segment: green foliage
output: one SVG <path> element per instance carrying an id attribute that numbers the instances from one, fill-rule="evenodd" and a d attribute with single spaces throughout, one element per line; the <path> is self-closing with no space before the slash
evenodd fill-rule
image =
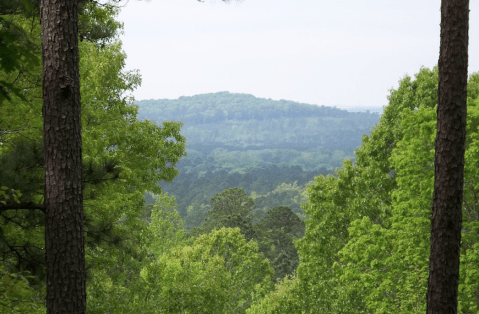
<path id="1" fill-rule="evenodd" d="M 221 93 L 198 95 L 191 97 L 181 97 L 176 100 L 139 100 L 139 118 L 161 121 L 170 120 L 181 121 L 185 124 L 183 131 L 188 143 L 188 156 L 177 165 L 181 171 L 179 181 L 189 184 L 211 172 L 220 177 L 223 169 L 230 175 L 254 173 L 258 169 L 267 169 L 278 166 L 282 169 L 301 168 L 300 172 L 312 172 L 316 175 L 331 171 L 340 166 L 344 158 L 354 158 L 353 151 L 360 143 L 361 134 L 367 133 L 380 117 L 376 114 L 362 113 L 352 113 L 335 108 L 295 103 L 290 101 L 277 101 L 256 98 L 252 95 Z M 180 214 L 185 218 L 186 210 L 193 202 L 188 200 L 185 205 L 181 204 L 186 197 L 175 194 L 179 202 Z M 221 190 L 235 185 L 223 186 L 212 194 L 206 194 L 208 199 Z M 271 191 L 263 189 L 254 191 L 264 194 Z M 299 178 L 287 178 L 289 184 Z M 246 190 L 247 186 L 238 186 Z M 312 180 L 311 175 L 306 182 Z M 278 182 L 274 187 L 282 183 Z"/>
<path id="2" fill-rule="evenodd" d="M 208 213 L 211 209 L 211 205 L 207 204 L 201 204 L 199 205 L 196 204 L 188 206 L 186 219 L 185 220 L 185 229 L 190 230 L 196 227 L 199 227 L 204 222 L 208 215 Z"/>
<path id="3" fill-rule="evenodd" d="M 140 77 L 136 71 L 124 72 L 125 58 L 119 42 L 112 41 L 103 46 L 84 41 L 80 43 L 80 67 L 82 106 L 82 131 L 84 171 L 84 198 L 86 253 L 88 276 L 88 285 L 118 292 L 124 282 L 136 282 L 131 280 L 148 258 L 147 241 L 143 236 L 148 233 L 148 225 L 145 219 L 144 196 L 146 191 L 161 192 L 157 184 L 160 180 L 170 181 L 178 174 L 175 165 L 184 154 L 185 138 L 179 134 L 181 123 L 166 122 L 159 126 L 149 121 L 137 121 L 137 107 L 132 104 L 133 98 L 128 94 L 140 84 Z M 0 185 L 21 193 L 14 193 L 8 201 L 2 196 L 2 201 L 43 203 L 43 181 L 41 67 L 22 63 L 23 68 L 6 76 L 7 79 L 16 79 L 16 84 L 22 87 L 22 96 L 10 95 L 13 101 L 2 103 L 0 109 Z M 20 209 L 0 212 L 0 248 L 2 265 L 9 265 L 8 272 L 26 274 L 30 285 L 40 292 L 44 283 L 44 243 L 43 212 Z M 35 43 L 40 44 L 38 19 L 29 20 L 20 15 L 16 25 L 20 25 Z M 90 299 L 89 311 L 97 311 L 98 301 Z M 104 284 L 94 282 L 108 278 Z M 31 302 L 32 298 L 18 301 Z"/>
<path id="4" fill-rule="evenodd" d="M 181 162 L 181 166 L 185 165 L 187 171 L 199 172 L 202 166 L 206 167 L 214 165 L 215 169 L 222 169 L 226 170 L 230 173 L 235 172 L 245 173 L 252 167 L 269 167 L 274 165 L 281 168 L 292 167 L 300 167 L 304 171 L 317 171 L 325 168 L 330 170 L 341 166 L 343 158 L 355 158 L 352 153 L 348 154 L 342 150 L 331 150 L 324 148 L 311 148 L 299 150 L 282 148 L 254 149 L 242 150 L 229 150 L 225 148 L 215 148 L 210 152 L 208 152 L 206 158 L 201 158 L 201 153 L 190 148 L 190 151 L 193 155 Z"/>
<path id="5" fill-rule="evenodd" d="M 184 96 L 174 100 L 163 99 L 155 100 L 144 100 L 137 102 L 141 108 L 140 117 L 157 120 L 181 120 L 188 126 L 231 121 L 246 121 L 250 120 L 269 121 L 273 124 L 279 121 L 286 121 L 288 128 L 296 128 L 300 122 L 308 121 L 307 117 L 321 117 L 326 127 L 336 126 L 337 119 L 349 119 L 349 130 L 359 126 L 367 125 L 371 122 L 365 122 L 372 117 L 377 121 L 378 115 L 366 113 L 353 113 L 336 108 L 303 104 L 284 100 L 276 101 L 269 99 L 262 99 L 246 94 L 232 94 L 228 92 L 220 92 L 212 94 L 206 94 L 189 97 Z M 302 127 L 307 126 L 304 122 Z"/>
<path id="6" fill-rule="evenodd" d="M 183 227 L 183 222 L 175 210 L 175 199 L 165 194 L 153 196 L 155 203 L 151 205 L 146 205 L 145 220 L 149 221 L 146 227 L 142 228 L 140 235 L 130 240 L 124 251 L 113 256 L 116 266 L 96 267 L 90 270 L 90 280 L 87 286 L 88 308 L 88 313 L 127 313 L 133 311 L 141 313 L 155 313 L 155 307 L 149 304 L 149 297 L 145 293 L 145 283 L 140 274 L 143 268 L 159 259 L 165 254 L 169 253 L 174 249 L 188 244 Z M 109 251 L 103 250 L 106 254 Z"/>
<path id="7" fill-rule="evenodd" d="M 295 213 L 302 214 L 300 206 L 305 199 L 303 193 L 305 184 L 311 181 L 316 175 L 331 173 L 326 169 L 315 171 L 304 171 L 298 166 L 281 168 L 274 165 L 266 167 L 245 169 L 245 173 L 235 172 L 229 173 L 225 170 L 209 170 L 199 175 L 193 172 L 185 173 L 184 168 L 180 168 L 180 174 L 173 182 L 160 184 L 162 190 L 174 196 L 178 201 L 178 211 L 185 220 L 189 229 L 200 225 L 205 217 L 205 212 L 210 203 L 210 199 L 223 190 L 234 187 L 243 189 L 254 199 L 257 206 L 257 211 L 261 216 L 269 209 L 279 205 L 289 206 Z"/>
<path id="8" fill-rule="evenodd" d="M 20 191 L 18 190 L 9 189 L 7 186 L 1 186 L 0 189 L 0 199 L 1 197 L 0 203 L 5 204 L 14 202 L 16 203 L 20 203 L 19 199 L 22 195 Z"/>
<path id="9" fill-rule="evenodd" d="M 463 207 L 463 223 L 461 249 L 460 280 L 459 287 L 458 310 L 464 313 L 473 313 L 479 311 L 479 208 L 477 205 L 477 196 L 479 193 L 479 94 L 479 75 L 476 74 L 470 78 L 468 89 L 468 106 L 465 162 L 464 204 Z"/>
<path id="10" fill-rule="evenodd" d="M 15 114 L 27 110 L 28 104 L 34 101 L 31 90 L 38 92 L 41 87 L 41 66 L 40 61 L 41 43 L 39 34 L 40 30 L 39 23 L 32 23 L 32 19 L 25 14 L 11 15 L 5 12 L 0 12 L 0 53 L 0 123 L 9 123 L 10 127 L 8 129 L 0 128 L 0 143 L 7 136 L 19 128 L 23 129 L 25 125 L 30 124 L 29 120 L 23 121 L 19 118 L 23 116 Z M 0 6 L 0 11 L 7 10 L 17 11 L 26 13 L 25 6 L 17 1 L 12 1 L 13 6 L 9 8 L 8 4 L 4 7 Z M 17 106 L 19 106 L 18 111 L 15 111 Z M 28 0 L 23 2 L 27 4 Z M 36 102 L 41 101 L 37 99 Z"/>
<path id="11" fill-rule="evenodd" d="M 8 186 L 18 191 L 22 191 L 21 195 L 17 195 L 15 202 L 19 202 L 20 200 L 41 202 L 43 187 L 43 171 L 41 162 L 43 161 L 43 146 L 39 139 L 29 139 L 15 138 L 13 142 L 8 141 L 1 147 L 5 148 L 0 156 L 0 169 L 1 175 L 0 180 L 0 184 Z M 22 132 L 18 135 L 23 135 Z M 12 138 L 15 136 L 8 136 Z"/>
<path id="12" fill-rule="evenodd" d="M 146 252 L 140 244 L 147 225 L 143 206 L 145 191 L 160 192 L 157 182 L 164 180 L 171 181 L 178 172 L 173 166 L 182 157 L 185 145 L 184 138 L 179 134 L 180 124 L 166 122 L 160 127 L 148 121 L 140 121 L 136 120 L 137 108 L 131 105 L 132 98 L 124 93 L 133 90 L 141 82 L 137 72 L 122 72 L 125 57 L 118 42 L 100 49 L 93 44 L 83 42 L 80 49 L 82 86 L 82 119 L 84 132 L 83 143 L 84 178 L 85 182 L 84 197 L 85 224 L 87 247 L 87 261 L 94 266 L 110 268 L 110 276 L 115 284 L 128 276 L 126 269 L 133 271 L 140 266 Z M 129 254 L 137 257 L 130 261 Z"/>
<path id="13" fill-rule="evenodd" d="M 253 241 L 247 242 L 238 229 L 220 229 L 196 238 L 185 239 L 181 219 L 175 211 L 174 199 L 166 195 L 156 196 L 155 206 L 147 205 L 151 211 L 151 220 L 135 245 L 139 247 L 139 251 L 146 250 L 149 255 L 141 259 L 132 257 L 127 253 L 125 258 L 118 259 L 119 267 L 128 274 L 120 278 L 114 276 L 111 268 L 95 268 L 91 274 L 92 278 L 88 286 L 88 297 L 89 313 L 125 313 L 133 311 L 141 313 L 243 313 L 252 301 L 252 291 L 261 297 L 271 290 L 273 271 L 268 262 L 258 250 L 257 244 Z"/>
<path id="14" fill-rule="evenodd" d="M 19 18 L 5 18 L 0 15 L 0 73 L 2 73 L 2 78 L 0 81 L 0 106 L 5 98 L 10 101 L 13 100 L 9 94 L 13 92 L 18 97 L 24 98 L 21 94 L 20 89 L 10 80 L 8 80 L 9 76 L 5 81 L 3 74 L 10 74 L 24 67 L 36 66 L 39 62 L 38 56 L 34 54 L 35 49 L 34 44 L 29 37 L 27 32 L 21 27 L 17 25 L 16 21 Z"/>
<path id="15" fill-rule="evenodd" d="M 363 218 L 363 222 L 356 221 L 351 224 L 350 231 L 351 239 L 340 253 L 342 257 L 342 279 L 346 282 L 357 280 L 358 284 L 369 287 L 363 291 L 368 308 L 375 313 L 388 313 L 392 312 L 409 313 L 424 312 L 426 303 L 425 296 L 427 284 L 429 252 L 430 220 L 434 179 L 434 142 L 436 134 L 436 110 L 433 103 L 422 102 L 416 110 L 402 109 L 402 121 L 400 125 L 404 135 L 397 144 L 390 158 L 390 162 L 395 171 L 397 187 L 391 194 L 393 199 L 393 210 L 387 226 L 378 226 Z M 478 240 L 477 236 L 470 237 L 466 235 L 477 222 L 477 215 L 472 219 L 464 219 L 463 225 L 464 235 L 462 243 L 461 270 L 462 274 L 460 286 L 462 291 L 459 296 L 462 313 L 469 313 L 477 308 L 477 298 L 474 302 L 466 291 L 477 291 L 477 285 L 470 285 L 476 278 L 473 271 L 475 267 L 468 263 L 474 251 L 474 247 Z M 466 164 L 466 169 L 473 169 L 477 166 L 470 154 L 472 147 L 476 146 L 477 128 L 468 134 L 468 142 Z M 467 124 L 477 125 L 477 112 L 471 96 L 467 107 L 471 108 Z M 471 195 L 466 192 L 464 202 L 464 214 L 468 211 Z M 475 178 L 466 174 L 466 182 L 474 182 Z M 471 186 L 470 193 L 475 193 L 475 189 Z"/>
<path id="16" fill-rule="evenodd" d="M 0 265 L 0 312 L 4 314 L 24 313 L 41 314 L 46 313 L 46 308 L 43 303 L 45 292 L 43 291 L 38 291 L 31 287 L 27 278 L 21 273 L 13 273 L 8 271 L 4 265 Z"/>
<path id="17" fill-rule="evenodd" d="M 138 102 L 139 108 L 139 117 L 156 121 L 181 120 L 184 124 L 183 133 L 187 139 L 187 148 L 188 156 L 178 163 L 179 175 L 172 184 L 161 184 L 162 189 L 178 199 L 178 211 L 187 223 L 188 230 L 199 225 L 205 216 L 204 212 L 210 198 L 222 190 L 234 187 L 242 188 L 249 193 L 256 193 L 264 196 L 256 201 L 261 213 L 277 205 L 287 205 L 297 213 L 302 214 L 299 203 L 289 198 L 291 192 L 278 194 L 273 192 L 281 183 L 291 184 L 297 181 L 300 186 L 312 180 L 315 175 L 332 173 L 333 169 L 341 166 L 343 158 L 354 159 L 353 150 L 359 145 L 361 134 L 367 133 L 378 120 L 378 114 L 350 113 L 341 109 L 302 104 L 286 101 L 276 101 L 256 98 L 252 95 L 221 93 L 181 97 L 177 100 L 146 100 Z"/>
<path id="18" fill-rule="evenodd" d="M 193 234 L 198 233 L 206 233 L 216 229 L 225 228 L 234 228 L 238 227 L 247 240 L 250 240 L 255 237 L 255 233 L 253 225 L 253 221 L 256 217 L 255 211 L 256 207 L 252 198 L 248 197 L 244 190 L 237 188 L 230 188 L 215 195 L 211 200 L 212 207 L 209 211 L 203 225 L 197 230 L 193 230 Z"/>
<path id="19" fill-rule="evenodd" d="M 429 251 L 430 213 L 433 188 L 438 69 L 421 69 L 413 81 L 408 75 L 402 79 L 397 90 L 390 90 L 389 104 L 371 134 L 362 136 L 362 146 L 352 154 L 361 134 L 368 131 L 379 116 L 360 113 L 351 114 L 339 109 L 255 98 L 250 95 L 220 93 L 185 97 L 175 100 L 141 101 L 138 108 L 129 94 L 142 82 L 137 71 L 124 71 L 125 56 L 115 38 L 123 26 L 115 20 L 118 9 L 113 2 L 104 4 L 85 1 L 80 4 L 80 64 L 82 105 L 86 257 L 88 268 L 87 295 L 89 313 L 424 313 Z M 41 67 L 38 61 L 40 46 L 38 8 L 28 1 L 0 1 L 0 49 L 0 201 L 2 205 L 24 202 L 43 203 Z M 0 212 L 0 313 L 44 313 L 45 282 L 43 229 L 44 217 L 42 211 L 20 209 Z M 467 314 L 479 312 L 479 209 L 476 202 L 479 190 L 479 73 L 469 78 L 466 153 L 459 295 L 459 313 Z M 183 123 L 164 120 L 183 120 L 191 156 L 179 162 L 185 154 L 185 137 L 179 133 Z M 344 157 L 350 157 L 334 175 L 327 175 Z M 150 120 L 139 121 L 139 117 L 160 121 L 161 127 Z M 18 13 L 6 17 L 5 10 Z M 312 184 L 306 184 L 319 173 Z M 152 202 L 145 206 L 145 197 Z"/>
<path id="20" fill-rule="evenodd" d="M 254 303 L 251 310 L 267 313 L 290 313 L 293 308 L 294 312 L 311 313 L 319 312 L 328 313 L 418 313 L 424 311 L 428 269 L 430 221 L 430 210 L 432 202 L 434 167 L 434 143 L 436 127 L 437 81 L 437 68 L 432 70 L 422 69 L 413 81 L 407 76 L 400 83 L 398 90 L 392 90 L 381 121 L 368 136 L 363 136 L 363 144 L 356 152 L 356 162 L 344 161 L 343 168 L 336 171 L 337 177 L 316 176 L 314 184 L 308 186 L 309 202 L 302 207 L 307 215 L 305 236 L 296 243 L 301 258 L 295 283 L 280 283 L 274 292 Z M 478 137 L 479 113 L 477 108 L 479 74 L 470 77 L 468 91 L 468 131 L 466 149 L 466 171 L 464 202 L 464 213 L 459 304 L 461 313 L 475 313 L 478 308 L 478 235 L 479 216 L 475 202 L 477 191 L 479 144 Z"/>
<path id="21" fill-rule="evenodd" d="M 116 38 L 122 31 L 123 23 L 115 20 L 120 10 L 120 6 L 113 1 L 110 0 L 102 4 L 92 1 L 80 1 L 78 10 L 79 12 L 78 31 L 80 40 L 96 43 L 98 46 L 103 47 Z"/>
<path id="22" fill-rule="evenodd" d="M 380 123 L 372 130 L 370 136 L 363 136 L 363 144 L 356 152 L 357 159 L 354 166 L 350 161 L 345 161 L 342 169 L 337 170 L 337 177 L 317 177 L 314 184 L 309 187 L 309 202 L 304 207 L 305 213 L 312 217 L 305 222 L 307 227 L 305 237 L 297 242 L 301 260 L 298 270 L 301 288 L 308 299 L 305 311 L 310 312 L 316 308 L 328 313 L 357 313 L 368 310 L 365 295 L 368 286 L 352 277 L 346 280 L 343 274 L 343 264 L 356 265 L 353 260 L 341 260 L 340 252 L 348 252 L 345 246 L 351 240 L 351 233 L 348 229 L 356 219 L 363 222 L 357 226 L 362 226 L 370 232 L 377 232 L 364 226 L 368 221 L 382 227 L 389 227 L 391 223 L 389 218 L 393 209 L 393 197 L 391 193 L 397 186 L 397 169 L 388 161 L 394 149 L 404 134 L 400 126 L 403 116 L 401 112 L 408 107 L 412 110 L 421 104 L 434 106 L 437 99 L 433 88 L 437 83 L 437 72 L 422 68 L 414 82 L 408 76 L 402 80 L 397 91 L 392 90 L 389 99 L 389 103 L 380 119 Z M 359 242 L 355 257 L 359 257 L 365 252 L 361 250 L 369 242 Z"/>
<path id="23" fill-rule="evenodd" d="M 434 144 L 436 119 L 434 107 L 421 106 L 413 111 L 408 108 L 403 109 L 401 127 L 404 136 L 396 145 L 390 158 L 391 165 L 395 172 L 395 179 L 398 186 L 391 193 L 393 199 L 391 216 L 388 220 L 388 224 L 383 225 L 372 223 L 368 216 L 351 222 L 349 229 L 350 240 L 339 253 L 341 260 L 336 266 L 342 282 L 356 282 L 358 286 L 362 286 L 361 293 L 365 294 L 365 302 L 368 308 L 375 313 L 389 313 L 393 311 L 403 313 L 417 313 L 425 311 L 425 299 L 429 252 L 430 212 L 432 201 L 434 170 Z"/>
<path id="24" fill-rule="evenodd" d="M 293 181 L 295 182 L 289 184 L 284 182 L 279 185 L 273 190 L 263 195 L 259 195 L 256 191 L 251 191 L 251 196 L 254 200 L 260 214 L 262 217 L 269 210 L 279 205 L 288 207 L 302 220 L 306 219 L 301 209 L 300 210 L 300 206 L 307 201 L 306 188 L 297 184 L 297 181 Z"/>
<path id="25" fill-rule="evenodd" d="M 30 100 L 25 94 L 25 89 L 31 89 L 33 85 L 41 84 L 40 77 L 36 77 L 34 81 L 28 77 L 32 68 L 40 68 L 40 53 L 41 45 L 38 31 L 39 23 L 39 2 L 28 0 L 0 0 L 0 78 L 0 106 L 6 98 L 12 103 L 16 103 L 15 97 L 25 102 Z M 121 31 L 123 24 L 113 19 L 118 15 L 119 7 L 113 0 L 106 3 L 101 3 L 94 1 L 79 1 L 79 34 L 80 40 L 86 40 L 102 47 L 113 41 Z"/>
<path id="26" fill-rule="evenodd" d="M 305 224 L 287 206 L 278 206 L 267 211 L 262 219 L 255 225 L 256 233 L 256 241 L 259 243 L 260 249 L 270 261 L 275 272 L 274 280 L 284 279 L 287 275 L 291 275 L 295 272 L 299 262 L 300 261 L 293 241 L 303 237 L 305 229 Z"/>
<path id="27" fill-rule="evenodd" d="M 253 199 L 247 196 L 244 190 L 237 188 L 231 188 L 221 192 L 211 199 L 211 208 L 206 214 L 204 222 L 201 227 L 190 230 L 190 236 L 195 236 L 225 227 L 230 228 L 238 227 L 247 240 L 255 240 L 259 245 L 259 249 L 269 260 L 275 272 L 274 280 L 282 279 L 287 275 L 292 275 L 296 270 L 299 260 L 297 252 L 293 241 L 300 238 L 304 235 L 304 222 L 289 208 L 285 206 L 278 206 L 265 212 L 263 217 L 260 219 Z"/>
<path id="28" fill-rule="evenodd" d="M 151 210 L 151 220 L 149 224 L 149 229 L 152 235 L 151 238 L 151 243 L 149 246 L 149 250 L 156 256 L 160 256 L 175 247 L 180 246 L 186 243 L 186 234 L 183 228 L 184 222 L 176 210 L 176 201 L 174 197 L 169 198 L 168 194 L 163 194 L 158 196 L 156 201 Z"/>
<path id="29" fill-rule="evenodd" d="M 87 261 L 91 266 L 92 279 L 102 280 L 107 277 L 106 285 L 92 281 L 91 285 L 105 290 L 112 302 L 107 308 L 117 308 L 117 295 L 124 296 L 138 284 L 137 276 L 151 252 L 168 249 L 159 245 L 160 240 L 173 247 L 177 240 L 157 233 L 153 238 L 159 241 L 148 250 L 148 246 L 153 239 L 146 237 L 150 231 L 146 223 L 146 213 L 143 205 L 145 192 L 150 191 L 157 193 L 162 192 L 156 183 L 163 180 L 172 181 L 178 171 L 173 167 L 184 154 L 185 141 L 179 132 L 181 124 L 166 122 L 160 127 L 148 121 L 140 121 L 136 120 L 137 108 L 131 105 L 132 98 L 122 93 L 136 88 L 140 82 L 137 72 L 122 72 L 125 56 L 121 51 L 121 46 L 116 42 L 99 50 L 94 44 L 83 43 L 81 69 L 86 82 L 82 85 L 83 127 L 88 135 L 83 137 L 85 180 L 84 200 L 86 221 Z M 152 224 L 150 229 L 161 228 L 160 216 L 170 214 L 164 209 L 172 206 L 164 197 L 160 197 L 160 201 L 152 212 Z M 102 306 L 92 299 L 89 311 L 101 313 Z M 126 311 L 129 309 L 121 306 L 117 309 Z M 107 269 L 108 273 L 102 273 L 101 268 Z M 111 285 L 107 284 L 110 279 Z"/>
<path id="30" fill-rule="evenodd" d="M 139 100 L 139 118 L 161 121 L 175 120 L 184 122 L 183 134 L 187 139 L 188 156 L 179 162 L 180 175 L 172 185 L 161 184 L 163 189 L 176 197 L 179 203 L 178 211 L 187 222 L 188 228 L 194 227 L 190 222 L 194 221 L 201 222 L 201 218 L 187 218 L 188 207 L 192 206 L 191 214 L 201 209 L 202 204 L 207 205 L 210 198 L 224 189 L 236 187 L 263 195 L 270 193 L 280 184 L 297 182 L 300 186 L 312 180 L 315 175 L 331 173 L 333 169 L 340 166 L 344 158 L 354 158 L 353 150 L 360 144 L 361 134 L 367 133 L 380 117 L 376 114 L 362 113 L 352 113 L 335 108 L 295 103 L 290 101 L 277 101 L 257 98 L 252 95 L 220 93 L 181 97 L 176 100 Z M 300 212 L 300 206 L 285 199 L 277 202 L 270 200 L 258 206 L 268 209 L 278 205 L 288 205 L 296 212 Z"/>
<path id="31" fill-rule="evenodd" d="M 299 260 L 297 252 L 293 241 L 300 238 L 304 235 L 304 222 L 289 208 L 285 206 L 278 206 L 265 212 L 263 217 L 260 219 L 253 199 L 247 196 L 244 190 L 236 188 L 231 188 L 221 192 L 211 199 L 211 208 L 207 213 L 203 224 L 198 228 L 192 229 L 189 236 L 195 236 L 225 227 L 230 228 L 238 227 L 247 240 L 255 240 L 259 245 L 259 249 L 269 260 L 275 272 L 274 280 L 282 279 L 287 275 L 292 275 L 296 270 Z"/>
<path id="32" fill-rule="evenodd" d="M 304 297 L 299 286 L 299 281 L 297 277 L 289 278 L 286 277 L 275 285 L 275 289 L 265 296 L 255 294 L 255 301 L 252 305 L 246 312 L 248 314 L 269 314 L 292 313 L 304 313 L 302 310 L 304 301 Z"/>
<path id="33" fill-rule="evenodd" d="M 144 301 L 142 313 L 201 313 L 244 313 L 251 302 L 251 291 L 255 290 L 268 292 L 272 286 L 271 277 L 273 272 L 268 262 L 258 251 L 257 244 L 253 241 L 246 242 L 239 229 L 223 228 L 201 236 L 190 246 L 174 248 L 170 253 L 162 255 L 159 260 L 145 267 L 140 274 L 145 283 L 141 297 Z"/>

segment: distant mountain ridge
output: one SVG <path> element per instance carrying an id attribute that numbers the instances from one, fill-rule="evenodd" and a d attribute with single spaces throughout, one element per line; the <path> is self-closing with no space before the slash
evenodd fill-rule
<path id="1" fill-rule="evenodd" d="M 170 183 L 161 182 L 162 191 L 175 196 L 178 203 L 178 211 L 190 227 L 200 224 L 208 208 L 210 198 L 222 190 L 233 187 L 243 188 L 248 193 L 256 193 L 254 197 L 262 212 L 277 205 L 288 205 L 295 213 L 300 213 L 301 196 L 306 184 L 319 174 L 333 174 L 334 168 L 340 167 L 345 158 L 354 159 L 354 149 L 360 146 L 362 135 L 369 133 L 373 126 L 379 122 L 380 114 L 369 112 L 351 112 L 337 108 L 304 104 L 282 100 L 278 101 L 254 97 L 253 95 L 221 92 L 217 93 L 197 95 L 170 100 L 166 99 L 138 101 L 140 119 L 150 119 L 160 123 L 164 121 L 180 121 L 184 123 L 181 132 L 187 139 L 187 157 L 182 158 L 177 166 L 181 173 Z"/>
<path id="2" fill-rule="evenodd" d="M 162 121 L 178 118 L 178 113 L 183 118 L 182 122 L 188 122 L 196 124 L 208 123 L 214 121 L 235 120 L 245 120 L 250 119 L 261 120 L 284 117 L 291 118 L 317 116 L 340 117 L 346 117 L 351 112 L 364 112 L 369 109 L 375 109 L 370 112 L 378 112 L 380 108 L 373 107 L 363 108 L 357 107 L 339 108 L 330 106 L 305 104 L 286 100 L 275 100 L 262 98 L 258 98 L 250 94 L 244 94 L 224 92 L 216 92 L 218 93 L 203 94 L 191 96 L 182 96 L 177 99 L 155 99 L 136 101 L 140 107 L 139 118 L 150 117 L 156 113 L 161 113 L 165 115 L 156 117 L 155 120 Z"/>
<path id="3" fill-rule="evenodd" d="M 229 150 L 239 149 L 244 150 L 252 149 L 281 148 L 299 149 L 322 148 L 333 150 L 342 150 L 351 154 L 355 148 L 359 146 L 362 134 L 368 133 L 372 127 L 379 122 L 379 114 L 370 112 L 352 112 L 338 108 L 312 105 L 283 100 L 278 101 L 256 97 L 248 94 L 238 94 L 225 92 L 178 97 L 178 99 L 141 100 L 135 103 L 139 106 L 139 118 L 154 120 L 158 122 L 174 120 L 183 122 L 184 126 L 182 131 L 188 141 L 189 147 L 205 145 L 215 147 L 222 147 Z"/>

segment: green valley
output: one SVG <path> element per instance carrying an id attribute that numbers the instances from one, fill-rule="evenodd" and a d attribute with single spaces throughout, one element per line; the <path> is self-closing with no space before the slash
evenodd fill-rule
<path id="1" fill-rule="evenodd" d="M 199 209 L 208 205 L 211 198 L 217 193 L 227 188 L 240 187 L 255 197 L 261 215 L 270 208 L 280 205 L 289 205 L 297 214 L 302 215 L 300 206 L 305 185 L 317 175 L 332 174 L 334 169 L 341 166 L 344 159 L 354 160 L 354 150 L 360 145 L 362 135 L 367 134 L 379 120 L 379 114 L 367 112 L 350 112 L 336 108 L 297 103 L 291 101 L 256 98 L 252 95 L 221 92 L 218 93 L 198 95 L 171 100 L 145 100 L 136 102 L 139 108 L 138 118 L 152 120 L 158 123 L 165 121 L 178 121 L 183 123 L 181 134 L 186 138 L 187 156 L 183 157 L 177 165 L 180 175 L 171 183 L 161 183 L 162 190 L 176 197 L 179 213 L 187 222 L 187 228 L 199 225 L 205 212 Z M 288 193 L 276 192 L 286 185 L 293 186 Z"/>

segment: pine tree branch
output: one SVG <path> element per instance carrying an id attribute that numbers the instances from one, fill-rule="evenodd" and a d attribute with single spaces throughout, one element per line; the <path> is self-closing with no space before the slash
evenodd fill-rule
<path id="1" fill-rule="evenodd" d="M 40 210 L 45 213 L 45 209 L 44 205 L 40 204 L 36 204 L 31 202 L 22 202 L 20 203 L 19 203 L 0 204 L 0 213 L 10 210 L 26 209 L 29 210 Z"/>

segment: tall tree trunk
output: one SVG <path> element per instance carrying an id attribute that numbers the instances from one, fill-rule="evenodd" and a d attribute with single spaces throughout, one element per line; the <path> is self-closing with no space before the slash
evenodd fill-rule
<path id="1" fill-rule="evenodd" d="M 45 198 L 44 203 L 46 208 L 45 231 L 47 280 L 47 313 L 86 313 L 85 268 L 83 224 L 82 183 L 81 126 L 80 86 L 79 76 L 78 29 L 78 0 L 41 0 L 40 7 L 42 34 L 43 78 L 44 159 L 45 179 Z"/>
<path id="2" fill-rule="evenodd" d="M 457 305 L 462 214 L 464 170 L 465 137 L 466 133 L 468 45 L 469 0 L 442 0 L 441 9 L 441 36 L 439 66 L 439 78 L 437 120 L 437 132 L 435 146 L 435 175 L 431 227 L 431 247 L 427 299 L 427 313 L 431 314 L 452 313 L 457 313 Z"/>

